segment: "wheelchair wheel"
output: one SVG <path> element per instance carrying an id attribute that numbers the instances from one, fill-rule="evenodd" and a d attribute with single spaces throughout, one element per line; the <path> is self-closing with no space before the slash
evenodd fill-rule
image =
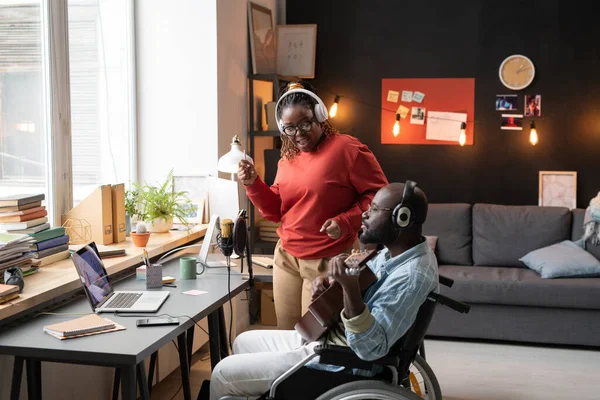
<path id="1" fill-rule="evenodd" d="M 368 380 L 347 383 L 332 389 L 321 395 L 317 400 L 419 400 L 422 399 L 407 389 L 402 387 L 392 385 L 382 381 Z"/>
<path id="2" fill-rule="evenodd" d="M 407 388 L 410 387 L 411 391 L 422 399 L 429 400 L 442 400 L 441 389 L 438 381 L 431 368 L 421 356 L 417 354 L 415 360 L 411 365 L 409 371 L 410 373 Z"/>

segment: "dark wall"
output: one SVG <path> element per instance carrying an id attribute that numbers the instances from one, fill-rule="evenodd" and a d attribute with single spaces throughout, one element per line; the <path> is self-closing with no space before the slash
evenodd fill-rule
<path id="1" fill-rule="evenodd" d="M 510 0 L 502 1 L 458 0 L 382 1 L 348 0 L 287 0 L 287 24 L 317 23 L 318 27 L 316 68 L 314 84 L 327 105 L 332 104 L 335 93 L 342 95 L 337 117 L 331 121 L 339 130 L 356 136 L 369 146 L 377 157 L 390 181 L 416 180 L 426 192 L 431 202 L 484 202 L 502 204 L 538 204 L 538 174 L 539 170 L 578 171 L 577 207 L 585 207 L 600 189 L 600 25 L 588 2 L 569 0 Z M 381 78 L 430 78 L 453 78 L 472 77 L 476 79 L 475 110 L 475 134 L 473 146 L 385 145 L 380 144 Z M 523 111 L 524 93 L 542 95 L 542 117 L 535 118 L 540 142 L 534 147 L 528 143 L 530 119 L 524 119 L 524 131 L 504 131 L 500 129 L 500 111 L 495 111 L 495 94 L 513 93 L 499 81 L 498 68 L 502 61 L 510 54 L 524 54 L 534 61 L 537 76 L 529 88 L 519 92 L 519 111 Z"/>

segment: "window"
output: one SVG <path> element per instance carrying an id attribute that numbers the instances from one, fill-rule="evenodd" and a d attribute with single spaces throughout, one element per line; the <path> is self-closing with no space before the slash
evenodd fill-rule
<path id="1" fill-rule="evenodd" d="M 44 66 L 47 62 L 48 56 L 44 44 L 42 27 L 42 10 L 40 1 L 0 0 L 0 197 L 8 195 L 44 193 L 48 198 L 48 165 L 47 150 L 49 146 L 45 117 L 47 104 L 45 100 L 46 84 Z"/>
<path id="2" fill-rule="evenodd" d="M 134 178 L 131 166 L 134 132 L 133 94 L 132 31 L 130 2 L 122 0 L 68 0 L 68 7 L 71 117 L 72 135 L 72 156 L 73 196 L 75 204 L 79 203 L 99 185 L 109 183 L 128 183 Z"/>

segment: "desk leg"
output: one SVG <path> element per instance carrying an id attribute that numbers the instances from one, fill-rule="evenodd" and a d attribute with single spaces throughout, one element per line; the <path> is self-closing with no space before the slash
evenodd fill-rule
<path id="1" fill-rule="evenodd" d="M 28 397 L 29 400 L 41 400 L 42 396 L 41 379 L 41 361 L 37 360 L 32 360 L 28 359 L 26 362 L 27 375 Z"/>
<path id="2" fill-rule="evenodd" d="M 208 322 L 209 338 L 209 343 L 211 363 L 211 370 L 214 369 L 217 364 L 221 359 L 220 354 L 220 350 L 221 346 L 220 343 L 219 324 L 218 309 L 209 314 L 207 318 Z"/>
<path id="3" fill-rule="evenodd" d="M 191 369 L 191 361 L 193 349 L 194 331 L 195 325 L 192 325 L 187 331 L 186 336 L 187 340 L 188 360 L 188 364 L 190 371 Z"/>
<path id="4" fill-rule="evenodd" d="M 220 337 L 219 342 L 220 344 L 221 360 L 229 355 L 228 339 L 227 336 L 226 324 L 223 307 L 219 307 L 218 311 L 219 321 L 219 335 Z"/>
<path id="5" fill-rule="evenodd" d="M 143 360 L 137 364 L 136 369 L 137 377 L 137 381 L 139 386 L 140 398 L 143 400 L 150 400 L 150 396 L 148 387 L 147 383 L 147 379 L 145 369 L 145 364 Z"/>
<path id="6" fill-rule="evenodd" d="M 22 379 L 22 375 L 24 360 L 22 357 L 15 356 L 14 360 L 12 381 L 11 388 L 11 395 L 10 400 L 19 400 L 20 394 L 20 388 Z"/>
<path id="7" fill-rule="evenodd" d="M 136 371 L 136 365 L 127 365 L 120 367 L 120 371 L 122 391 L 122 400 L 137 400 Z"/>
<path id="8" fill-rule="evenodd" d="M 119 368 L 115 368 L 114 378 L 113 383 L 113 391 L 112 400 L 118 400 L 119 396 L 119 392 L 121 377 L 121 369 Z"/>
<path id="9" fill-rule="evenodd" d="M 148 378 L 148 389 L 150 394 L 151 394 L 153 383 L 154 373 L 157 360 L 158 349 L 156 352 L 152 353 L 150 361 L 149 371 Z"/>
<path id="10" fill-rule="evenodd" d="M 184 400 L 191 400 L 190 377 L 189 363 L 187 358 L 188 354 L 186 340 L 186 331 L 177 337 L 178 345 L 178 349 L 180 361 L 180 366 L 184 396 Z"/>

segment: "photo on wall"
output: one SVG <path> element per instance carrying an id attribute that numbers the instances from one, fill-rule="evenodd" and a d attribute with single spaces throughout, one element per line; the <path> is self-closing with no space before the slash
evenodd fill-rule
<path id="1" fill-rule="evenodd" d="M 537 117 L 541 116 L 541 95 L 525 95 L 524 103 L 525 105 L 525 117 L 531 117 L 535 116 Z"/>
<path id="2" fill-rule="evenodd" d="M 518 107 L 518 95 L 496 95 L 496 101 L 495 110 L 510 110 L 515 111 Z"/>
<path id="3" fill-rule="evenodd" d="M 420 107 L 412 107 L 410 124 L 420 125 L 424 125 L 426 112 L 426 108 Z"/>
<path id="4" fill-rule="evenodd" d="M 501 129 L 504 130 L 523 130 L 523 114 L 502 114 Z"/>

